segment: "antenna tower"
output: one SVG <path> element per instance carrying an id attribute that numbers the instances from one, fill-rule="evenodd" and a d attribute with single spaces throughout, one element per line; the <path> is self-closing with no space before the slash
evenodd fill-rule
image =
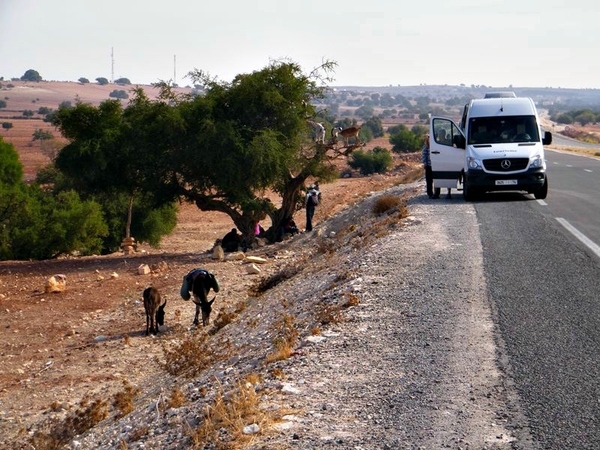
<path id="1" fill-rule="evenodd" d="M 111 84 L 114 83 L 114 47 L 111 47 Z"/>
<path id="2" fill-rule="evenodd" d="M 176 83 L 176 55 L 174 55 L 174 70 L 173 85 L 177 84 Z"/>

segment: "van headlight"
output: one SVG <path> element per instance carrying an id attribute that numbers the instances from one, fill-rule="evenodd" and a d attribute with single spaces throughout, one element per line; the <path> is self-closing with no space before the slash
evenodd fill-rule
<path id="1" fill-rule="evenodd" d="M 534 156 L 530 158 L 530 168 L 541 168 L 544 166 L 544 162 L 543 158 L 539 155 L 534 155 Z"/>
<path id="2" fill-rule="evenodd" d="M 481 160 L 473 157 L 469 156 L 467 160 L 467 166 L 469 170 L 483 170 L 483 166 Z"/>

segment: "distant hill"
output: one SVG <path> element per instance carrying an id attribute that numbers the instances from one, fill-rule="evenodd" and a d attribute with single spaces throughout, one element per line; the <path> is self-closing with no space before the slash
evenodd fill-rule
<path id="1" fill-rule="evenodd" d="M 26 181 L 32 181 L 38 169 L 48 163 L 57 151 L 64 143 L 58 131 L 50 123 L 44 122 L 47 110 L 56 110 L 62 102 L 69 102 L 74 105 L 78 101 L 94 105 L 98 105 L 103 101 L 111 99 L 110 95 L 114 90 L 129 92 L 137 85 L 120 85 L 114 84 L 100 85 L 96 83 L 89 83 L 44 81 L 38 82 L 10 81 L 0 81 L 0 98 L 5 106 L 0 108 L 0 124 L 8 123 L 13 126 L 7 129 L 0 127 L 0 135 L 5 141 L 13 144 L 19 155 L 24 168 L 24 177 Z M 40 129 L 52 133 L 54 139 L 46 141 L 34 141 L 32 137 L 35 131 Z M 151 86 L 141 85 L 147 96 L 152 99 L 157 98 L 159 90 Z M 191 88 L 175 88 L 175 92 L 186 93 L 192 92 Z M 121 98 L 122 105 L 126 106 L 130 100 Z"/>
<path id="2" fill-rule="evenodd" d="M 571 89 L 532 87 L 509 87 L 434 85 L 413 86 L 389 86 L 375 87 L 353 86 L 332 86 L 324 99 L 317 104 L 317 109 L 326 111 L 329 116 L 339 118 L 348 117 L 354 120 L 362 121 L 374 116 L 380 117 L 385 126 L 401 123 L 407 124 L 426 123 L 428 114 L 443 115 L 455 118 L 460 117 L 463 105 L 471 98 L 481 98 L 487 92 L 493 91 L 512 90 L 519 96 L 532 97 L 538 106 L 546 110 L 566 111 L 581 108 L 588 108 L 596 111 L 600 110 L 600 89 Z M 79 101 L 96 105 L 110 98 L 113 91 L 124 91 L 130 94 L 137 85 L 127 85 L 48 81 L 32 82 L 2 80 L 0 86 L 0 124 L 8 123 L 12 127 L 0 128 L 0 137 L 14 145 L 25 168 L 25 178 L 28 182 L 33 179 L 37 170 L 48 163 L 65 142 L 55 128 L 44 120 L 48 110 L 56 110 L 63 101 L 73 104 Z M 52 133 L 53 139 L 45 141 L 31 139 L 38 129 Z M 148 97 L 154 100 L 160 92 L 150 85 L 141 85 Z M 174 88 L 175 92 L 192 93 L 193 88 Z M 129 103 L 129 99 L 120 99 L 124 107 Z"/>
<path id="3" fill-rule="evenodd" d="M 600 89 L 577 89 L 542 87 L 511 87 L 448 85 L 438 85 L 394 86 L 390 85 L 377 87 L 351 86 L 331 86 L 336 91 L 388 94 L 395 96 L 402 95 L 409 98 L 426 97 L 437 100 L 445 100 L 457 97 L 469 96 L 473 98 L 482 98 L 485 93 L 493 91 L 513 91 L 519 97 L 531 97 L 540 106 L 559 104 L 567 109 L 584 108 L 600 109 Z"/>

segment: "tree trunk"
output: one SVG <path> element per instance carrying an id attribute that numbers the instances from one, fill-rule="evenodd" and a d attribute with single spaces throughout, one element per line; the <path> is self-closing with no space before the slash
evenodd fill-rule
<path id="1" fill-rule="evenodd" d="M 271 242 L 275 242 L 279 236 L 279 231 L 283 221 L 287 217 L 292 217 L 297 210 L 300 199 L 299 193 L 301 188 L 308 177 L 309 176 L 301 172 L 298 176 L 289 178 L 282 194 L 282 203 L 281 207 L 270 214 L 272 224 L 271 228 L 267 231 L 267 239 Z"/>
<path id="2" fill-rule="evenodd" d="M 130 238 L 131 236 L 131 231 L 130 233 L 132 218 L 132 211 L 134 196 L 133 198 L 133 194 L 130 198 L 128 210 L 128 214 L 126 228 L 125 233 L 126 231 L 126 238 Z"/>

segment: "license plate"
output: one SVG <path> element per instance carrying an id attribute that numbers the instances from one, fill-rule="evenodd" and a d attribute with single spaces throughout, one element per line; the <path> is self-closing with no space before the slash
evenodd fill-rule
<path id="1" fill-rule="evenodd" d="M 497 185 L 516 185 L 518 184 L 517 180 L 496 180 L 495 183 Z"/>

